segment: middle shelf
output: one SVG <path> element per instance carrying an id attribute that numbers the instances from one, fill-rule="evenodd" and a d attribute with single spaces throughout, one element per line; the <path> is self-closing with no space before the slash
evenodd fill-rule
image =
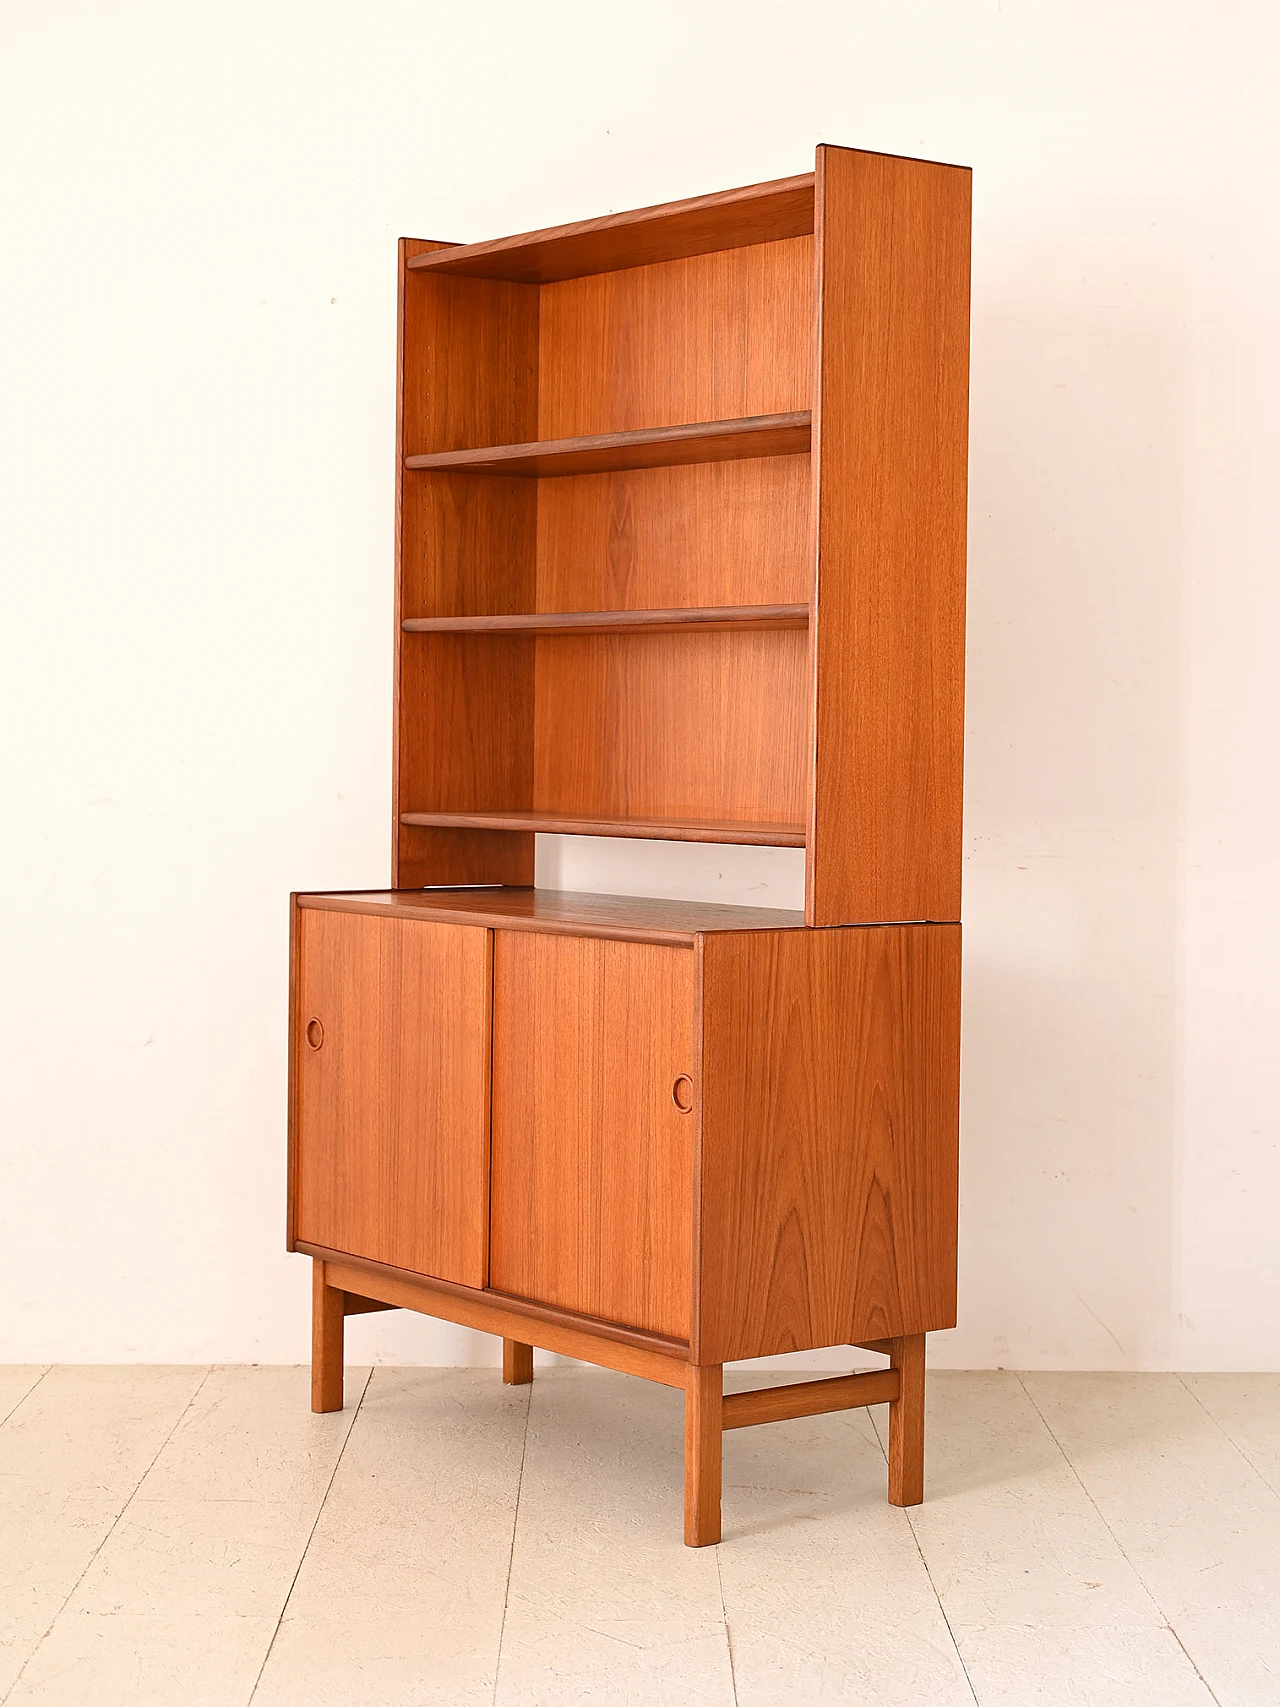
<path id="1" fill-rule="evenodd" d="M 809 410 L 532 442 L 409 455 L 403 464 L 407 470 L 531 477 L 564 476 L 804 454 L 810 450 L 812 415 Z"/>
<path id="2" fill-rule="evenodd" d="M 603 816 L 534 810 L 490 811 L 402 812 L 399 823 L 407 827 L 528 831 L 593 836 L 790 847 L 805 847 L 806 826 L 798 822 L 762 822 L 733 820 Z"/>
<path id="3" fill-rule="evenodd" d="M 502 634 L 611 634 L 632 632 L 671 633 L 693 630 L 706 631 L 805 629 L 809 622 L 809 605 L 801 603 L 633 610 L 583 611 L 405 618 L 400 626 L 407 633 Z"/>

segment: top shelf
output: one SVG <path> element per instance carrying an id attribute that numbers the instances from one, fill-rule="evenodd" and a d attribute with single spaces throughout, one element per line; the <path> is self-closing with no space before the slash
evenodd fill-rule
<path id="1" fill-rule="evenodd" d="M 814 231 L 814 173 L 807 174 L 475 244 L 451 246 L 413 257 L 405 264 L 410 271 L 541 284 L 810 234 Z"/>
<path id="2" fill-rule="evenodd" d="M 566 476 L 807 453 L 811 444 L 811 411 L 794 412 L 577 437 L 407 456 L 405 469 L 527 477 Z"/>

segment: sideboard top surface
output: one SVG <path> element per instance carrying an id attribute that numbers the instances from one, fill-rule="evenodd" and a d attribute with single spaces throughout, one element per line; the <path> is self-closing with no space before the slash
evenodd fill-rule
<path id="1" fill-rule="evenodd" d="M 690 946 L 698 934 L 752 930 L 802 929 L 805 917 L 801 911 L 652 898 L 569 892 L 523 887 L 466 887 L 462 888 L 302 894 L 296 898 L 300 906 L 486 927 L 605 937 Z"/>

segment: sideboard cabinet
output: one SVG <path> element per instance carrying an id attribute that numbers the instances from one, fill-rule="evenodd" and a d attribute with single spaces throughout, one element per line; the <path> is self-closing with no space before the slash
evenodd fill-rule
<path id="1" fill-rule="evenodd" d="M 531 1380 L 534 1345 L 684 1389 L 686 1540 L 719 1540 L 722 1430 L 887 1400 L 890 1499 L 922 1498 L 924 1334 L 955 1323 L 960 938 L 959 905 L 969 176 L 963 169 L 823 147 L 812 175 L 485 244 L 401 243 L 397 473 L 396 725 L 391 889 L 293 897 L 289 1245 L 314 1259 L 314 1406 L 341 1407 L 344 1316 L 369 1309 L 408 1307 L 501 1336 L 507 1381 Z M 540 831 L 804 847 L 807 903 L 801 912 L 544 891 L 533 886 L 533 836 Z M 883 1369 L 725 1395 L 724 1363 L 836 1345 L 887 1353 Z"/>

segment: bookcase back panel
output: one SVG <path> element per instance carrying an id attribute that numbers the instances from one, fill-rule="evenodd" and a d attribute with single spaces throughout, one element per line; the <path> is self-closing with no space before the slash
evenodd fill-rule
<path id="1" fill-rule="evenodd" d="M 536 640 L 536 712 L 534 754 L 534 802 L 536 809 L 578 815 L 796 822 L 804 818 L 808 724 L 808 637 L 801 631 L 559 637 Z"/>
<path id="2" fill-rule="evenodd" d="M 815 296 L 812 236 L 805 236 L 542 285 L 539 308 L 538 437 L 547 439 L 809 409 L 813 390 Z"/>
<path id="3" fill-rule="evenodd" d="M 812 584 L 810 457 L 794 455 L 540 481 L 537 497 L 537 610 L 542 611 L 665 608 L 754 603 L 808 602 Z"/>

